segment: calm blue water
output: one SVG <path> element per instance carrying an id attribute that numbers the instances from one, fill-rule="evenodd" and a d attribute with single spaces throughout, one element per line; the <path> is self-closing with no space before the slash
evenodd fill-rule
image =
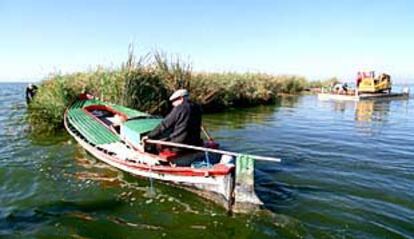
<path id="1" fill-rule="evenodd" d="M 224 148 L 242 152 L 281 157 L 284 161 L 280 164 L 261 162 L 256 163 L 256 192 L 265 203 L 266 210 L 252 215 L 229 215 L 221 208 L 190 193 L 155 182 L 155 195 L 149 193 L 149 180 L 135 178 L 106 166 L 85 153 L 65 132 L 52 136 L 30 135 L 24 117 L 26 111 L 23 84 L 1 84 L 0 93 L 0 213 L 0 237 L 11 238 L 190 238 L 414 238 L 414 99 L 399 101 L 376 101 L 339 103 L 318 101 L 316 96 L 285 97 L 276 105 L 234 110 L 224 113 L 205 115 L 204 120 L 207 127 Z"/>

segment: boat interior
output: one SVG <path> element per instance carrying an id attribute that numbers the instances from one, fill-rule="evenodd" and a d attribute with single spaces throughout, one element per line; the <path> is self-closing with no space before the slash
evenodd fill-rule
<path id="1" fill-rule="evenodd" d="M 168 147 L 162 147 L 159 145 L 146 145 L 146 147 L 142 148 L 140 139 L 151 131 L 141 132 L 135 132 L 128 127 L 128 124 L 123 124 L 126 122 L 136 121 L 138 124 L 140 120 L 151 119 L 160 119 L 150 115 L 142 115 L 129 118 L 127 116 L 108 107 L 99 105 L 99 106 L 94 105 L 89 107 L 83 108 L 90 114 L 116 134 L 121 136 L 122 141 L 136 150 L 155 155 L 159 158 L 161 164 L 171 164 L 177 166 L 190 166 L 196 168 L 204 168 L 209 167 L 220 162 L 221 155 L 211 153 L 207 153 L 188 150 L 184 150 Z M 206 143 L 205 147 L 218 147 L 218 144 L 211 145 Z"/>

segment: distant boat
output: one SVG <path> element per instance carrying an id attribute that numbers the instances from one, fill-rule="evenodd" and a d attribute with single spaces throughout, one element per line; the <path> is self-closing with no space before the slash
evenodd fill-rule
<path id="1" fill-rule="evenodd" d="M 149 153 L 140 142 L 142 137 L 158 125 L 162 119 L 153 116 L 139 111 L 118 105 L 104 102 L 83 94 L 79 100 L 75 101 L 66 111 L 64 117 L 64 126 L 83 148 L 97 158 L 110 165 L 126 172 L 139 176 L 161 180 L 183 187 L 223 205 L 230 211 L 235 201 L 257 204 L 262 204 L 254 193 L 252 184 L 247 194 L 237 197 L 235 182 L 236 167 L 235 158 L 228 155 L 223 155 L 194 151 L 182 153 L 176 153 L 165 148 L 156 153 Z M 204 146 L 208 149 L 218 148 L 218 144 L 210 142 Z M 253 163 L 249 169 L 253 175 Z M 247 190 L 242 189 L 238 192 Z"/>
<path id="2" fill-rule="evenodd" d="M 409 89 L 407 88 L 403 89 L 403 92 L 399 93 L 391 93 L 392 85 L 391 76 L 387 74 L 383 73 L 376 77 L 374 70 L 369 72 L 358 72 L 355 87 L 354 89 L 348 87 L 347 83 L 342 84 L 338 83 L 327 92 L 323 89 L 318 95 L 318 99 L 323 100 L 351 101 L 369 100 L 382 99 L 408 99 L 409 95 Z"/>
<path id="3" fill-rule="evenodd" d="M 319 93 L 318 95 L 318 99 L 323 101 L 327 100 L 340 101 L 356 101 L 367 100 L 388 99 L 407 99 L 409 98 L 409 94 L 408 92 L 396 93 L 391 93 L 361 94 L 355 95 L 357 94 L 346 94 L 344 93 L 342 94 L 334 92 L 330 92 L 328 93 Z"/>

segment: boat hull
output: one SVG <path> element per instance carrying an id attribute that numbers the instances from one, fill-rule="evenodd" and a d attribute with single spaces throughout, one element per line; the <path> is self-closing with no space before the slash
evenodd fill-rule
<path id="1" fill-rule="evenodd" d="M 391 94 L 385 93 L 368 94 L 352 95 L 346 95 L 327 93 L 319 93 L 318 95 L 318 99 L 321 100 L 326 100 L 347 101 L 356 101 L 365 100 L 386 99 L 407 99 L 409 96 L 409 94 L 403 93 L 389 93 Z"/>
<path id="2" fill-rule="evenodd" d="M 223 206 L 228 210 L 231 210 L 233 200 L 234 182 L 234 166 L 228 166 L 220 165 L 220 167 L 209 169 L 194 169 L 190 167 L 176 167 L 155 165 L 133 162 L 119 156 L 107 152 L 83 139 L 75 129 L 71 127 L 65 112 L 64 123 L 66 129 L 85 150 L 98 159 L 118 169 L 140 177 L 151 178 L 165 182 L 186 189 L 215 202 Z M 144 158 L 153 157 L 146 153 L 134 151 L 135 156 Z M 124 150 L 133 150 L 123 143 Z"/>

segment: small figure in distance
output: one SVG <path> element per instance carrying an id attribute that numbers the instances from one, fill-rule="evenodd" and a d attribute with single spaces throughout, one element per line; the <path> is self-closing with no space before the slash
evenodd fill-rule
<path id="1" fill-rule="evenodd" d="M 30 82 L 26 88 L 26 94 L 25 92 L 26 99 L 26 103 L 29 104 L 33 101 L 33 99 L 37 92 L 38 87 L 35 85 L 31 83 Z"/>

